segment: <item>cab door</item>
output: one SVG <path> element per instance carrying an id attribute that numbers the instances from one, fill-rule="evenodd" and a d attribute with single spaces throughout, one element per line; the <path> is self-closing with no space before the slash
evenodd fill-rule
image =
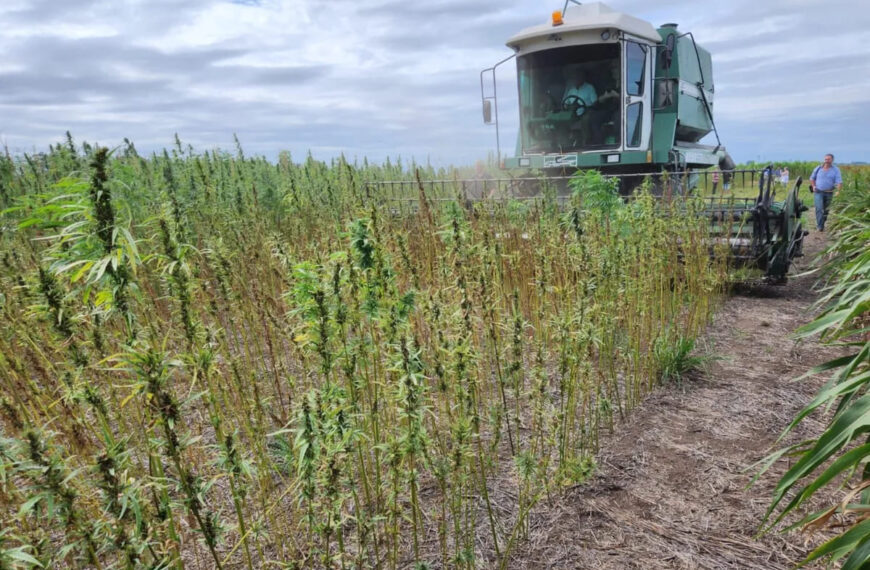
<path id="1" fill-rule="evenodd" d="M 624 149 L 629 150 L 648 150 L 651 128 L 651 76 L 653 56 L 652 46 L 625 38 L 623 51 L 624 102 Z"/>

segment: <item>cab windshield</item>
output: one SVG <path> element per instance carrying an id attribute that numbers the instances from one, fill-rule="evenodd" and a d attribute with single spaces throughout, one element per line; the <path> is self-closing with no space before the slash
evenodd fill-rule
<path id="1" fill-rule="evenodd" d="M 518 68 L 522 149 L 524 153 L 559 153 L 619 147 L 620 141 L 621 103 L 620 61 L 619 44 L 598 44 L 594 45 L 572 46 L 531 53 L 517 58 Z"/>

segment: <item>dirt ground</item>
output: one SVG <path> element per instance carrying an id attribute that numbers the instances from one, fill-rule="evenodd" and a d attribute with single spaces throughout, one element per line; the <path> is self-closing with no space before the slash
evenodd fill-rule
<path id="1" fill-rule="evenodd" d="M 792 568 L 810 549 L 801 533 L 771 533 L 759 539 L 754 538 L 778 477 L 787 466 L 782 462 L 758 483 L 747 488 L 754 471 L 747 468 L 768 454 L 784 427 L 812 397 L 825 378 L 813 378 L 797 383 L 790 381 L 837 353 L 814 342 L 795 342 L 790 333 L 812 318 L 811 306 L 819 294 L 813 290 L 816 276 L 792 277 L 785 286 L 742 287 L 723 303 L 707 333 L 699 342 L 699 352 L 712 357 L 705 369 L 678 385 L 671 385 L 650 396 L 602 445 L 597 459 L 598 470 L 593 480 L 568 491 L 556 504 L 542 504 L 532 513 L 530 539 L 513 556 L 508 568 L 560 569 L 745 568 Z M 824 235 L 813 232 L 807 238 L 804 257 L 797 260 L 796 272 L 806 271 L 824 244 Z M 797 441 L 820 433 L 824 423 L 813 417 L 807 419 L 787 441 Z"/>

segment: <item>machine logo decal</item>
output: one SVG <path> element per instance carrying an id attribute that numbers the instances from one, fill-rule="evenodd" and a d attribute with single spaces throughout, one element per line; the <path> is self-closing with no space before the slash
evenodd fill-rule
<path id="1" fill-rule="evenodd" d="M 577 154 L 567 154 L 565 155 L 561 155 L 545 156 L 543 162 L 543 167 L 559 167 L 566 166 L 577 167 Z"/>

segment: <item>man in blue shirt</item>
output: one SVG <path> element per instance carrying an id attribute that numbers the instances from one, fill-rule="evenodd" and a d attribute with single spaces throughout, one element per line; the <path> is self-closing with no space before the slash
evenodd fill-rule
<path id="1" fill-rule="evenodd" d="M 598 99 L 594 86 L 586 81 L 586 73 L 582 70 L 577 70 L 572 81 L 567 85 L 562 98 L 563 109 L 567 110 L 572 109 L 576 117 L 580 117 L 585 114 L 587 108 L 596 103 Z"/>
<path id="2" fill-rule="evenodd" d="M 598 101 L 597 93 L 593 85 L 586 80 L 585 70 L 579 69 L 574 72 L 573 79 L 568 81 L 562 98 L 562 111 L 570 111 L 572 119 L 569 132 L 570 136 L 567 142 L 569 147 L 581 147 L 590 143 L 593 136 L 590 126 L 590 119 L 591 113 L 589 108 Z"/>
<path id="3" fill-rule="evenodd" d="M 833 165 L 834 157 L 831 153 L 824 156 L 824 162 L 815 168 L 810 178 L 810 192 L 814 194 L 814 202 L 817 226 L 818 231 L 823 232 L 829 209 L 830 204 L 834 195 L 837 195 L 842 187 L 842 178 L 839 169 Z"/>

